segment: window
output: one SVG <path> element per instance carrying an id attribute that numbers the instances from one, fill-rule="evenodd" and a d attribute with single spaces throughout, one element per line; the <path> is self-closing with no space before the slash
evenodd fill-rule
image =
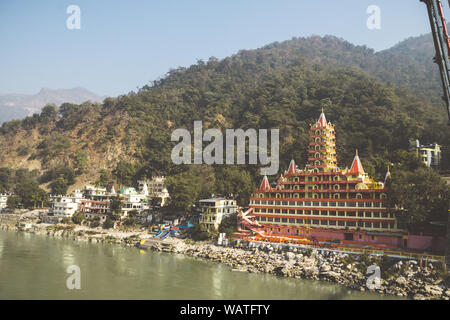
<path id="1" fill-rule="evenodd" d="M 311 222 L 315 225 L 318 225 L 319 224 L 319 220 L 314 220 Z"/>
<path id="2" fill-rule="evenodd" d="M 282 201 L 282 205 L 285 206 L 289 205 L 288 204 L 288 202 L 286 201 Z"/>
<path id="3" fill-rule="evenodd" d="M 333 196 L 333 199 L 340 199 L 340 195 L 337 193 L 336 192 Z"/>
<path id="4" fill-rule="evenodd" d="M 321 220 L 321 225 L 328 225 L 328 221 L 326 220 Z"/>
<path id="5" fill-rule="evenodd" d="M 338 216 L 343 217 L 345 216 L 345 212 L 343 211 L 339 211 L 338 214 Z"/>
<path id="6" fill-rule="evenodd" d="M 356 222 L 354 221 L 347 221 L 347 226 L 350 227 L 356 227 Z"/>
<path id="7" fill-rule="evenodd" d="M 281 222 L 286 223 L 287 223 L 287 218 L 283 218 L 282 217 Z"/>
<path id="8" fill-rule="evenodd" d="M 345 221 L 338 221 L 338 226 L 343 226 L 341 227 L 345 226 Z"/>
<path id="9" fill-rule="evenodd" d="M 376 228 L 380 228 L 380 223 L 379 222 L 375 222 L 374 224 L 373 222 L 373 227 Z"/>
<path id="10" fill-rule="evenodd" d="M 330 226 L 336 226 L 336 221 L 334 220 L 330 220 L 329 223 Z"/>
<path id="11" fill-rule="evenodd" d="M 331 216 L 336 216 L 336 211 L 330 211 L 329 214 Z"/>
<path id="12" fill-rule="evenodd" d="M 295 219 L 290 218 L 289 221 L 289 223 L 295 223 Z"/>
<path id="13" fill-rule="evenodd" d="M 289 205 L 291 206 L 295 206 L 295 201 L 289 201 Z"/>
<path id="14" fill-rule="evenodd" d="M 280 218 L 274 218 L 274 222 L 280 222 Z"/>

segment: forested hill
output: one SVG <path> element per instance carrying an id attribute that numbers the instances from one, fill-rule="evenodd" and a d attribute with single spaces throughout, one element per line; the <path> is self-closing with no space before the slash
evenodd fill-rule
<path id="1" fill-rule="evenodd" d="M 295 39 L 272 44 L 257 50 L 245 50 L 222 60 L 211 58 L 206 62 L 201 61 L 190 67 L 171 70 L 165 77 L 134 92 L 113 99 L 108 97 L 102 104 L 87 103 L 80 105 L 64 104 L 57 110 L 50 106 L 43 109 L 42 114 L 3 124 L 0 129 L 0 161 L 5 166 L 30 168 L 46 174 L 40 178 L 40 183 L 65 182 L 69 184 L 98 180 L 99 184 L 127 184 L 144 175 L 161 174 L 172 175 L 186 169 L 171 165 L 170 154 L 173 144 L 169 141 L 172 130 L 182 127 L 192 129 L 194 120 L 203 120 L 204 127 L 231 128 L 280 128 L 280 171 L 285 169 L 290 159 L 294 157 L 301 168 L 305 162 L 309 123 L 315 121 L 324 107 L 328 120 L 336 124 L 339 165 L 349 166 L 357 147 L 366 170 L 380 178 L 384 175 L 388 163 L 399 158 L 399 150 L 407 150 L 408 138 L 418 138 L 425 142 L 437 142 L 445 145 L 444 159 L 448 162 L 450 138 L 443 105 L 430 98 L 442 89 L 436 77 L 438 67 L 428 62 L 423 67 L 419 58 L 430 39 L 423 37 L 408 40 L 387 51 L 376 53 L 364 47 L 355 46 L 345 41 L 330 36 Z M 249 171 L 251 184 L 259 180 L 257 167 L 221 168 L 206 168 L 203 174 L 218 178 L 228 176 L 236 177 L 235 184 Z M 423 47 L 415 43 L 423 41 Z"/>

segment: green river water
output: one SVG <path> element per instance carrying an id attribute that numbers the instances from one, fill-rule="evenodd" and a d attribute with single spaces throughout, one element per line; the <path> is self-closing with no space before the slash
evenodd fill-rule
<path id="1" fill-rule="evenodd" d="M 352 291 L 338 285 L 323 282 L 276 277 L 272 275 L 232 272 L 228 266 L 216 263 L 204 261 L 182 255 L 176 255 L 140 250 L 134 247 L 123 247 L 118 245 L 94 244 L 12 231 L 0 231 L 0 299 L 250 299 L 254 300 L 263 299 L 392 299 L 396 298 L 375 293 Z M 81 289 L 67 289 L 66 280 L 72 275 L 65 271 L 70 265 L 77 265 L 80 269 Z"/>

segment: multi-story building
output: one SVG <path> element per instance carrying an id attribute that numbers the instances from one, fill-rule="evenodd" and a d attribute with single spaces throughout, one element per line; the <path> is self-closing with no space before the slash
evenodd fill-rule
<path id="1" fill-rule="evenodd" d="M 7 200 L 9 196 L 9 194 L 0 194 L 0 212 L 5 211 L 3 210 L 7 208 Z"/>
<path id="2" fill-rule="evenodd" d="M 51 196 L 51 207 L 49 211 L 50 215 L 52 215 L 59 218 L 72 217 L 77 211 L 82 200 L 81 198 L 74 196 Z"/>
<path id="3" fill-rule="evenodd" d="M 441 146 L 436 143 L 431 144 L 427 145 L 421 145 L 419 140 L 409 139 L 409 151 L 414 152 L 424 164 L 429 167 L 437 167 L 440 165 L 441 157 Z"/>
<path id="4" fill-rule="evenodd" d="M 139 193 L 132 187 L 125 187 L 120 190 L 120 197 L 123 199 L 122 214 L 125 218 L 130 211 L 136 211 L 139 213 L 145 210 L 149 209 L 147 202 L 147 197 L 145 189 Z"/>
<path id="5" fill-rule="evenodd" d="M 232 214 L 236 213 L 237 209 L 236 200 L 232 200 L 223 198 L 213 198 L 211 199 L 204 199 L 199 201 L 201 210 L 200 218 L 198 223 L 205 225 L 207 230 L 217 230 L 224 217 L 228 216 Z"/>
<path id="6" fill-rule="evenodd" d="M 168 201 L 170 197 L 167 189 L 164 185 L 166 177 L 162 176 L 155 176 L 150 181 L 142 180 L 138 181 L 139 192 L 148 196 L 148 200 L 156 198 L 160 199 L 160 205 L 162 206 L 167 205 Z"/>
<path id="7" fill-rule="evenodd" d="M 403 233 L 398 228 L 394 213 L 390 210 L 384 183 L 374 181 L 364 170 L 357 151 L 350 168 L 341 169 L 337 166 L 335 130 L 333 125 L 327 121 L 323 111 L 318 121 L 310 126 L 310 139 L 308 149 L 308 159 L 305 169 L 300 170 L 292 159 L 287 171 L 278 179 L 276 186 L 271 187 L 266 175 L 259 188 L 250 200 L 250 206 L 257 221 L 265 234 L 295 236 L 312 239 L 328 241 L 343 240 L 381 243 L 392 246 L 403 246 Z"/>

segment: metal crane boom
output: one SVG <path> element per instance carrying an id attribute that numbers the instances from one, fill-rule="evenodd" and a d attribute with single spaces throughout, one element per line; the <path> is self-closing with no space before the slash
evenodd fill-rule
<path id="1" fill-rule="evenodd" d="M 440 71 L 444 94 L 442 97 L 446 104 L 450 125 L 450 64 L 449 60 L 450 50 L 450 40 L 444 15 L 441 0 L 419 0 L 425 3 L 427 7 L 436 52 L 436 56 L 434 58 L 434 62 L 438 64 Z M 450 6 L 450 0 L 449 1 Z"/>

